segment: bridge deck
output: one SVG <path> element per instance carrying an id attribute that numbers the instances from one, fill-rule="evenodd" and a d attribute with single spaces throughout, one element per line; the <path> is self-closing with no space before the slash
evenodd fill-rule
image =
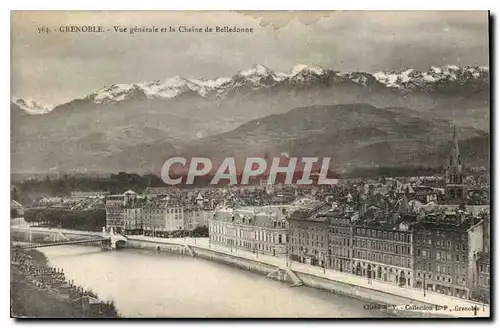
<path id="1" fill-rule="evenodd" d="M 41 244 L 23 246 L 22 248 L 25 249 L 39 248 L 46 247 L 58 246 L 67 245 L 80 244 L 96 242 L 108 241 L 112 238 L 109 237 L 105 238 L 97 238 L 82 240 L 66 241 L 62 242 L 58 242 Z"/>

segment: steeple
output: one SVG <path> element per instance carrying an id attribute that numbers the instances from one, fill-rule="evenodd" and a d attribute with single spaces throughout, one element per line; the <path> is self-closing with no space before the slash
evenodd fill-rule
<path id="1" fill-rule="evenodd" d="M 456 133 L 456 127 L 454 124 L 453 133 L 453 138 L 452 145 L 449 158 L 449 163 L 450 167 L 454 167 L 456 168 L 461 167 L 460 153 L 459 150 L 458 141 Z"/>
<path id="2" fill-rule="evenodd" d="M 461 161 L 456 130 L 456 126 L 454 126 L 453 131 L 453 138 L 452 142 L 449 156 L 449 160 L 446 171 L 446 179 L 445 198 L 448 204 L 459 204 L 465 201 L 466 195 L 466 187 L 464 183 L 463 165 Z"/>

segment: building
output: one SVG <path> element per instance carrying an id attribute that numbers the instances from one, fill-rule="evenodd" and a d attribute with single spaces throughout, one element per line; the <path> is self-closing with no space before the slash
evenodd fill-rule
<path id="1" fill-rule="evenodd" d="M 143 234 L 143 213 L 144 199 L 140 196 L 130 198 L 125 202 L 124 211 L 124 234 L 129 235 L 138 235 Z"/>
<path id="2" fill-rule="evenodd" d="M 142 217 L 144 235 L 153 236 L 164 237 L 173 232 L 185 230 L 184 223 L 184 209 L 181 203 L 175 198 L 166 197 L 162 198 L 152 197 L 153 198 L 148 198 L 144 201 Z"/>
<path id="3" fill-rule="evenodd" d="M 286 218 L 288 211 L 287 207 L 277 206 L 264 206 L 262 211 L 257 212 L 254 217 L 254 246 L 253 251 L 260 253 L 271 254 L 274 256 L 279 255 L 286 255 L 288 251 L 288 241 L 289 237 L 288 232 L 288 222 Z"/>
<path id="4" fill-rule="evenodd" d="M 352 272 L 352 225 L 350 213 L 339 210 L 333 210 L 324 215 L 328 221 L 329 238 L 328 239 L 328 256 L 327 267 L 336 270 L 341 271 Z"/>
<path id="5" fill-rule="evenodd" d="M 190 231 L 194 230 L 195 228 L 204 227 L 208 228 L 209 220 L 214 216 L 214 210 L 207 208 L 203 206 L 189 206 L 184 209 L 183 218 L 184 216 L 184 229 Z"/>
<path id="6" fill-rule="evenodd" d="M 354 223 L 352 241 L 352 273 L 370 279 L 374 279 L 392 283 L 398 285 L 414 286 L 413 257 L 413 236 L 411 228 L 411 223 L 399 218 L 397 222 L 393 222 L 389 220 L 385 221 L 360 220 Z"/>
<path id="7" fill-rule="evenodd" d="M 450 214 L 428 215 L 415 225 L 414 230 L 415 235 L 416 287 L 457 297 L 469 299 L 474 276 L 475 265 L 473 259 L 476 252 L 481 250 L 483 245 L 483 236 L 482 221 L 474 217 L 469 217 L 463 212 Z"/>
<path id="8" fill-rule="evenodd" d="M 412 227 L 418 217 L 411 209 L 405 193 L 399 200 L 393 199 L 386 199 L 381 207 L 374 205 L 364 206 L 365 198 L 361 197 L 359 216 L 353 215 L 351 220 L 352 224 L 351 267 L 351 273 L 370 279 L 380 280 L 402 286 L 414 286 L 415 282 L 413 266 L 414 266 L 413 232 Z"/>
<path id="9" fill-rule="evenodd" d="M 490 288 L 490 253 L 484 252 L 479 252 L 475 254 L 474 260 L 476 261 L 475 275 L 477 278 L 471 294 L 472 299 L 487 303 L 489 304 L 490 302 L 491 289 Z"/>
<path id="10" fill-rule="evenodd" d="M 73 191 L 70 193 L 71 197 L 78 198 L 98 198 L 104 196 L 106 196 L 110 194 L 109 192 L 95 191 Z"/>
<path id="11" fill-rule="evenodd" d="M 126 227 L 126 223 L 125 216 L 127 204 L 134 203 L 138 196 L 134 191 L 130 190 L 122 194 L 118 195 L 110 195 L 106 197 L 105 205 L 106 215 L 106 228 L 112 228 L 117 233 L 124 234 L 131 227 Z"/>
<path id="12" fill-rule="evenodd" d="M 467 188 L 465 182 L 464 172 L 464 168 L 461 161 L 455 127 L 454 126 L 453 138 L 449 159 L 446 170 L 446 174 L 445 181 L 446 179 L 445 192 L 445 200 L 447 204 L 457 204 L 466 203 L 467 192 Z"/>
<path id="13" fill-rule="evenodd" d="M 316 266 L 326 267 L 328 262 L 329 236 L 328 218 L 324 215 L 331 209 L 328 204 L 321 202 L 310 206 L 295 210 L 288 216 L 289 224 L 290 243 L 289 248 L 289 253 L 291 260 Z"/>
<path id="14" fill-rule="evenodd" d="M 288 238 L 288 224 L 286 219 L 289 209 L 287 206 L 252 206 L 237 208 L 232 208 L 221 206 L 215 210 L 213 217 L 209 221 L 209 239 L 211 243 L 225 246 L 235 251 L 242 249 L 256 253 L 269 254 L 274 256 L 285 255 L 287 252 Z"/>
<path id="15" fill-rule="evenodd" d="M 24 209 L 22 205 L 18 202 L 15 200 L 11 200 L 11 204 L 10 202 L 11 208 L 11 219 L 19 218 L 24 217 Z"/>

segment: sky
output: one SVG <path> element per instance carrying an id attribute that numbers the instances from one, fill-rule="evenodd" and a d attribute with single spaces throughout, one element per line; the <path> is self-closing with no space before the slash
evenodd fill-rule
<path id="1" fill-rule="evenodd" d="M 161 80 L 174 76 L 190 78 L 213 78 L 230 76 L 255 64 L 261 64 L 275 71 L 289 71 L 297 64 L 312 65 L 344 71 L 376 72 L 412 68 L 425 71 L 431 66 L 455 65 L 488 66 L 488 13 L 484 11 L 469 12 L 433 11 L 396 12 L 372 11 L 302 12 L 116 12 L 95 11 L 78 12 L 52 11 L 38 12 L 16 11 L 11 13 L 11 96 L 31 99 L 44 104 L 58 105 L 76 98 L 80 98 L 107 85 Z M 131 27 L 153 25 L 159 28 L 171 26 L 206 27 L 225 26 L 255 29 L 253 33 L 241 34 L 209 33 L 112 33 L 113 26 Z M 111 32 L 99 33 L 61 33 L 53 30 L 66 25 L 102 25 Z M 37 32 L 40 27 L 49 27 L 50 33 Z"/>

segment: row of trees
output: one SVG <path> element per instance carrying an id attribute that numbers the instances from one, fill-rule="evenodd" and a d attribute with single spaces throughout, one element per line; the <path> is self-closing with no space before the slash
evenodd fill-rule
<path id="1" fill-rule="evenodd" d="M 40 197 L 51 196 L 66 196 L 70 195 L 72 191 L 96 191 L 109 192 L 113 194 L 118 193 L 122 193 L 127 190 L 132 189 L 138 192 L 143 192 L 147 186 L 165 186 L 160 177 L 152 174 L 143 175 L 122 172 L 106 176 L 97 177 L 95 176 L 71 175 L 67 174 L 57 177 L 53 177 L 47 176 L 42 179 L 37 179 L 33 178 L 20 181 L 14 182 L 11 192 L 11 198 L 24 204 L 28 204 Z"/>
<path id="2" fill-rule="evenodd" d="M 27 209 L 24 214 L 25 221 L 30 222 L 36 222 L 40 224 L 45 224 L 52 227 L 58 227 L 66 229 L 70 229 L 90 231 L 100 231 L 106 224 L 106 213 L 104 209 L 92 210 L 73 210 L 54 208 L 37 208 L 33 209 Z"/>

